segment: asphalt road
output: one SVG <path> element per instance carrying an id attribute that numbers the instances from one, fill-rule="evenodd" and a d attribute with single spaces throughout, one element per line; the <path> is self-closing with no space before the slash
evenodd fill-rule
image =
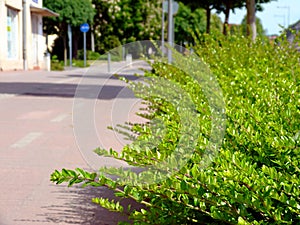
<path id="1" fill-rule="evenodd" d="M 82 188 L 78 186 L 69 188 L 64 185 L 55 185 L 50 182 L 50 175 L 55 169 L 68 168 L 73 169 L 79 167 L 89 170 L 93 170 L 103 165 L 118 165 L 118 163 L 98 157 L 91 151 L 98 146 L 120 150 L 124 144 L 129 143 L 118 134 L 106 128 L 130 120 L 138 120 L 134 113 L 139 107 L 140 103 L 126 87 L 125 84 L 106 72 L 106 65 L 97 64 L 88 69 L 76 69 L 59 72 L 25 71 L 0 72 L 0 177 L 1 181 L 0 192 L 0 225 L 22 225 L 79 224 L 90 225 L 94 224 L 107 225 L 117 224 L 117 221 L 125 218 L 108 211 L 91 203 L 91 197 L 111 197 L 112 193 L 108 190 L 103 188 Z M 124 64 L 116 64 L 113 70 L 122 69 L 118 72 L 130 79 L 135 79 L 132 73 L 137 72 L 137 68 L 122 68 Z M 94 93 L 98 93 L 96 97 Z"/>

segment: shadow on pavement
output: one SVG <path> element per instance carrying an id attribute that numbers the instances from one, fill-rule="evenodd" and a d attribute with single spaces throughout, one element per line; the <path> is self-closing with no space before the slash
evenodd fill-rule
<path id="1" fill-rule="evenodd" d="M 43 223 L 52 224 L 65 224 L 96 225 L 117 225 L 119 221 L 129 221 L 126 215 L 122 215 L 119 213 L 109 211 L 91 202 L 91 199 L 95 197 L 107 197 L 111 199 L 118 199 L 114 196 L 112 191 L 104 187 L 97 188 L 91 187 L 82 188 L 78 186 L 66 189 L 67 188 L 60 186 L 56 186 L 58 191 L 54 194 L 57 196 L 58 202 L 57 204 L 48 205 L 43 207 L 42 209 L 46 213 L 39 214 L 33 217 L 36 219 L 20 219 L 16 221 L 21 222 L 32 224 L 37 224 L 42 225 Z M 141 205 L 129 199 L 123 199 L 120 204 L 124 206 L 125 210 L 128 204 L 132 204 L 132 208 L 141 208 Z M 61 199 L 62 200 L 67 203 L 61 205 Z"/>
<path id="2" fill-rule="evenodd" d="M 119 80 L 119 77 L 123 77 L 128 80 L 132 81 L 140 79 L 140 78 L 141 77 L 130 74 L 117 73 L 117 75 L 113 75 L 108 78 L 114 80 Z M 78 78 L 84 78 L 82 77 L 86 78 L 95 79 L 95 76 L 91 75 L 81 75 L 75 74 L 73 75 L 67 75 L 67 77 Z"/>
<path id="3" fill-rule="evenodd" d="M 14 82 L 10 83 L 4 82 L 6 83 L 0 83 L 0 94 L 12 94 L 26 96 L 51 97 L 73 98 L 75 95 L 76 89 L 78 85 L 76 84 L 66 84 L 44 83 L 38 83 Z M 83 98 L 94 99 L 96 98 L 106 100 L 113 99 L 117 97 L 120 98 L 134 98 L 134 94 L 131 92 L 127 92 L 126 91 L 127 95 L 121 94 L 120 96 L 119 94 L 124 88 L 127 89 L 125 86 L 109 85 L 102 86 L 102 85 L 87 85 L 80 85 L 80 89 L 82 94 L 76 95 L 76 97 Z M 98 96 L 89 95 L 88 93 L 97 93 L 99 92 Z"/>

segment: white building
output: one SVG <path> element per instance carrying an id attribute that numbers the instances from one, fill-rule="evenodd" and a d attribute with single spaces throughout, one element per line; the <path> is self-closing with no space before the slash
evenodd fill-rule
<path id="1" fill-rule="evenodd" d="M 46 51 L 46 39 L 43 33 L 43 25 L 42 18 L 45 16 L 57 16 L 59 15 L 47 9 L 42 7 L 42 0 L 0 0 L 0 41 L 1 45 L 0 50 L 0 70 L 14 70 L 41 69 L 45 68 L 44 54 Z"/>

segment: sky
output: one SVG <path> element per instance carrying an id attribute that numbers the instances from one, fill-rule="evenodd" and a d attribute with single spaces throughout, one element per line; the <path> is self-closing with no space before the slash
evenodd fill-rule
<path id="1" fill-rule="evenodd" d="M 279 34 L 282 29 L 279 25 L 287 27 L 289 22 L 289 26 L 300 20 L 300 0 L 276 0 L 268 3 L 262 4 L 264 10 L 261 12 L 256 12 L 256 16 L 262 20 L 263 27 L 266 31 L 266 35 Z M 241 9 L 243 10 L 235 9 L 235 15 L 232 11 L 230 12 L 229 23 L 236 24 L 240 24 L 243 18 L 246 14 L 246 9 Z M 224 19 L 224 14 L 220 14 L 223 21 Z"/>

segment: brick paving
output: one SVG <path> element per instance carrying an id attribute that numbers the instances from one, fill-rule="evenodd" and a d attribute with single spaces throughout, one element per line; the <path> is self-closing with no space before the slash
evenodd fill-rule
<path id="1" fill-rule="evenodd" d="M 0 225 L 42 225 L 59 224 L 110 225 L 117 224 L 118 219 L 125 219 L 91 203 L 91 197 L 104 196 L 112 197 L 112 193 L 108 190 L 103 188 L 87 188 L 83 189 L 78 186 L 68 188 L 64 185 L 54 185 L 49 181 L 50 175 L 55 169 L 68 168 L 72 169 L 79 167 L 91 170 L 103 165 L 113 163 L 96 157 L 92 150 L 99 145 L 119 149 L 127 142 L 105 127 L 130 119 L 135 119 L 134 113 L 126 111 L 133 111 L 137 109 L 139 103 L 118 79 L 113 79 L 109 74 L 105 73 L 106 69 L 105 65 L 95 65 L 89 69 L 75 69 L 58 72 L 32 71 L 22 71 L 0 72 L 0 177 L 1 181 L 0 192 Z M 96 100 L 94 99 L 96 132 L 92 138 L 87 134 L 78 141 L 74 134 L 73 129 L 77 126 L 72 119 L 74 94 L 83 76 L 92 76 L 87 81 L 90 86 L 97 84 L 104 86 L 103 91 Z M 123 105 L 129 107 L 121 114 L 117 106 Z M 131 76 L 134 70 L 129 70 L 127 75 Z M 88 96 L 80 96 L 88 101 Z"/>

